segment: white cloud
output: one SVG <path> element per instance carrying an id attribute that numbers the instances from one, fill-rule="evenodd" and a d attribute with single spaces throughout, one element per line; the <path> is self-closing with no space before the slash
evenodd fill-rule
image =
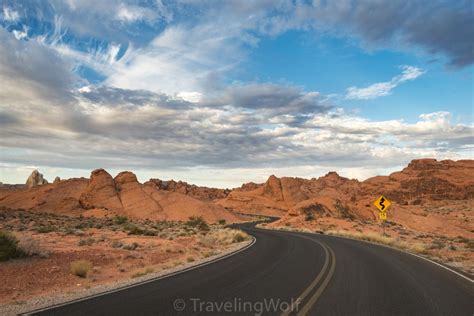
<path id="1" fill-rule="evenodd" d="M 110 75 L 107 79 L 107 84 L 115 87 L 127 89 L 142 89 L 161 93 L 174 94 L 185 93 L 191 91 L 195 93 L 202 93 L 207 89 L 207 85 L 219 74 L 229 70 L 242 57 L 241 44 L 236 34 L 229 33 L 222 29 L 210 24 L 204 24 L 188 28 L 183 26 L 175 26 L 169 27 L 158 36 L 146 47 L 129 53 L 128 58 L 123 58 L 115 64 Z"/>
<path id="2" fill-rule="evenodd" d="M 196 103 L 197 103 L 202 100 L 202 94 L 198 92 L 196 92 L 182 91 L 177 94 L 177 97 L 189 102 Z"/>
<path id="3" fill-rule="evenodd" d="M 172 20 L 172 13 L 165 7 L 161 1 L 156 1 L 155 7 L 149 7 L 134 5 L 130 5 L 123 3 L 117 5 L 116 18 L 119 22 L 125 23 L 146 22 L 150 24 L 154 24 L 161 20 L 167 21 L 168 22 Z"/>
<path id="4" fill-rule="evenodd" d="M 142 9 L 140 8 L 133 8 L 121 5 L 117 13 L 117 18 L 122 21 L 127 22 L 135 22 L 140 20 L 144 18 L 144 13 Z"/>
<path id="5" fill-rule="evenodd" d="M 389 81 L 385 82 L 377 83 L 371 85 L 365 88 L 349 87 L 347 90 L 346 99 L 353 99 L 364 100 L 373 99 L 378 97 L 390 95 L 392 92 L 392 90 L 402 83 L 408 81 L 414 80 L 420 76 L 425 73 L 422 69 L 416 67 L 410 66 L 401 66 L 403 70 L 401 74 L 394 77 Z"/>
<path id="6" fill-rule="evenodd" d="M 3 18 L 5 21 L 12 22 L 16 22 L 19 20 L 20 16 L 18 12 L 13 10 L 12 9 L 7 7 L 3 7 Z"/>
<path id="7" fill-rule="evenodd" d="M 23 31 L 15 30 L 12 32 L 16 39 L 19 40 L 23 39 L 28 37 L 28 30 L 26 26 L 23 26 Z"/>

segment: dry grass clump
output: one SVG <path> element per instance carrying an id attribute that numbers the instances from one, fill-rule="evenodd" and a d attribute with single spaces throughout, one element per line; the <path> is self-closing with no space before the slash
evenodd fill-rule
<path id="1" fill-rule="evenodd" d="M 84 260 L 76 260 L 70 263 L 70 269 L 71 273 L 75 275 L 80 277 L 85 278 L 87 277 L 92 267 L 92 263 L 90 261 Z"/>
<path id="2" fill-rule="evenodd" d="M 234 235 L 233 240 L 234 243 L 237 243 L 245 241 L 246 239 L 244 235 L 240 233 L 238 233 Z"/>
<path id="3" fill-rule="evenodd" d="M 200 236 L 199 243 L 200 245 L 206 247 L 212 247 L 216 245 L 224 245 L 224 246 L 248 240 L 249 236 L 243 232 L 239 230 L 231 229 L 227 228 L 225 229 L 221 229 L 214 231 L 212 231 L 204 236 Z"/>
<path id="4" fill-rule="evenodd" d="M 428 254 L 428 250 L 423 244 L 419 243 L 410 243 L 393 238 L 385 236 L 375 233 L 371 232 L 367 233 L 357 232 L 353 232 L 341 230 L 330 230 L 325 232 L 326 234 L 356 239 L 363 240 L 371 242 L 385 245 L 409 251 L 414 253 L 421 254 Z"/>
<path id="5" fill-rule="evenodd" d="M 30 237 L 22 237 L 24 238 L 20 238 L 20 240 L 18 244 L 19 248 L 21 249 L 23 253 L 29 256 L 38 256 L 43 258 L 47 258 L 49 256 L 50 252 L 40 247 L 40 243 L 39 240 L 34 239 Z"/>
<path id="6" fill-rule="evenodd" d="M 314 230 L 304 227 L 295 227 L 291 226 L 291 223 L 287 223 L 289 222 L 285 223 L 285 226 L 278 226 L 268 227 L 267 223 L 261 223 L 256 225 L 257 228 L 266 229 L 283 231 L 294 232 L 310 233 L 314 233 Z"/>
<path id="7" fill-rule="evenodd" d="M 154 271 L 154 269 L 150 267 L 143 271 L 140 271 L 132 275 L 132 278 L 136 278 L 144 276 L 150 273 L 153 273 Z"/>

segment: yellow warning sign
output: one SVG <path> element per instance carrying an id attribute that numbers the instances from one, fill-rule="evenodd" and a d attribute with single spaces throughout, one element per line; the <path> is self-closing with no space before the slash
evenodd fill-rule
<path id="1" fill-rule="evenodd" d="M 380 196 L 374 203 L 374 205 L 378 208 L 380 212 L 386 212 L 390 206 L 391 204 L 391 202 L 383 196 Z"/>
<path id="2" fill-rule="evenodd" d="M 385 211 L 381 211 L 380 213 L 379 211 L 379 219 L 383 221 L 387 220 L 387 213 Z"/>

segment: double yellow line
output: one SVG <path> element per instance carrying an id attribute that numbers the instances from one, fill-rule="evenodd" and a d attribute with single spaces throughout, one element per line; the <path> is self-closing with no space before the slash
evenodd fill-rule
<path id="1" fill-rule="evenodd" d="M 283 313 L 282 316 L 287 316 L 291 313 L 297 308 L 297 314 L 298 316 L 302 316 L 307 315 L 309 311 L 314 305 L 324 291 L 331 279 L 334 273 L 336 264 L 336 258 L 334 252 L 326 243 L 310 238 L 304 236 L 298 235 L 299 237 L 307 239 L 317 243 L 324 249 L 325 253 L 325 259 L 323 267 L 317 276 L 298 298 L 296 304 L 292 304 L 289 310 Z M 320 285 L 314 293 L 308 300 L 304 306 L 300 309 L 297 307 L 299 303 L 303 302 L 306 298 L 314 289 L 319 283 Z M 323 278 L 324 276 L 324 280 L 320 283 Z M 329 271 L 326 275 L 326 273 L 329 269 Z"/>

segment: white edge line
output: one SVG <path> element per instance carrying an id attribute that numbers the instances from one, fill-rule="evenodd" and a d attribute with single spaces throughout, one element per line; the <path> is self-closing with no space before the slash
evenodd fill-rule
<path id="1" fill-rule="evenodd" d="M 341 238 L 358 241 L 376 245 L 385 247 L 391 249 L 396 250 L 403 253 L 409 254 L 416 257 L 420 258 L 432 263 L 445 269 L 463 278 L 472 283 L 474 282 L 474 280 L 465 275 L 462 274 L 446 266 L 428 258 L 397 248 L 382 244 L 364 240 L 353 238 L 343 236 L 335 235 L 326 235 L 324 236 L 329 236 Z"/>
<path id="2" fill-rule="evenodd" d="M 256 238 L 250 235 L 253 239 L 251 243 L 242 248 L 235 251 L 209 261 L 177 271 L 154 278 L 114 289 L 107 291 L 76 299 L 67 302 L 61 303 L 38 309 L 18 314 L 21 315 L 31 315 L 31 314 L 45 311 L 87 300 L 117 292 L 138 286 L 146 284 L 170 277 L 186 272 L 208 265 L 227 258 L 246 250 L 252 246 L 256 243 Z"/>
<path id="3" fill-rule="evenodd" d="M 321 235 L 335 237 L 352 240 L 363 242 L 375 245 L 381 246 L 414 256 L 425 260 L 443 268 L 463 278 L 472 283 L 474 283 L 474 280 L 465 275 L 462 274 L 446 266 L 428 258 L 397 248 L 386 245 L 379 243 L 353 238 L 338 235 L 322 234 L 310 232 L 289 231 L 274 229 L 269 229 L 267 230 L 280 231 L 298 233 L 314 235 Z M 261 229 L 265 229 L 263 228 L 258 228 Z"/>

